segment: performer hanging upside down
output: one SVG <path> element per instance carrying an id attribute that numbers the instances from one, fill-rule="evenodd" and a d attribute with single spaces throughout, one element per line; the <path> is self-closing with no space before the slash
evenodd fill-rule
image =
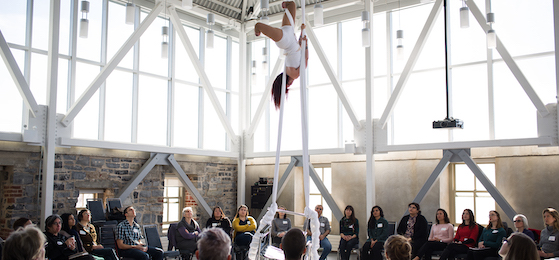
<path id="1" fill-rule="evenodd" d="M 296 10 L 296 4 L 292 1 L 287 1 L 282 3 L 282 8 L 289 10 L 290 15 L 286 12 L 283 17 L 281 28 L 277 28 L 261 23 L 257 23 L 255 26 L 255 33 L 257 37 L 262 33 L 274 41 L 279 48 L 285 50 L 286 54 L 285 62 L 287 75 L 286 76 L 286 95 L 289 87 L 297 77 L 299 77 L 301 61 L 301 51 L 300 53 L 301 44 L 303 40 L 307 41 L 306 36 L 303 36 L 303 31 L 301 31 L 301 35 L 297 41 L 294 30 L 294 22 Z M 273 84 L 272 91 L 272 98 L 275 104 L 276 108 L 280 108 L 283 71 L 276 78 Z M 305 67 L 307 66 L 308 56 L 308 45 L 306 45 L 305 56 Z M 301 24 L 301 30 L 305 29 L 305 25 Z"/>

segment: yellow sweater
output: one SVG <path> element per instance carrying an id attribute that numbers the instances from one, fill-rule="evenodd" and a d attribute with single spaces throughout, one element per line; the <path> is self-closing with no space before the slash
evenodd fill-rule
<path id="1" fill-rule="evenodd" d="M 233 230 L 234 228 L 233 239 L 234 239 L 237 233 L 239 233 L 255 231 L 257 227 L 257 224 L 254 218 L 250 216 L 247 216 L 246 220 L 248 224 L 242 225 L 240 223 L 240 219 L 238 218 L 234 218 L 232 224 Z"/>

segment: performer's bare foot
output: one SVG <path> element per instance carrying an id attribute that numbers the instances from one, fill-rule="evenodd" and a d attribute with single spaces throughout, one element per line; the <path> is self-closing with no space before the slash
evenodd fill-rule
<path id="1" fill-rule="evenodd" d="M 287 8 L 288 4 L 293 3 L 295 2 L 292 1 L 286 1 L 282 2 L 282 8 L 285 8 L 283 9 Z"/>

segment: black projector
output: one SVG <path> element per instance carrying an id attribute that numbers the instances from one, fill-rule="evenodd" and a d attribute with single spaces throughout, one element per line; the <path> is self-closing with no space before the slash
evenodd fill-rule
<path id="1" fill-rule="evenodd" d="M 464 122 L 459 119 L 449 118 L 445 118 L 444 120 L 438 121 L 434 121 L 433 124 L 433 128 L 458 128 L 463 129 Z"/>

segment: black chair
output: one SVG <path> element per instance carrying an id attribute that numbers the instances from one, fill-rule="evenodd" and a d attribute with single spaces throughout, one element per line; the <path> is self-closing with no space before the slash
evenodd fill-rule
<path id="1" fill-rule="evenodd" d="M 397 223 L 393 221 L 390 221 L 388 222 L 389 226 L 389 236 L 394 235 L 396 232 L 396 228 L 397 224 L 396 226 Z"/>
<path id="2" fill-rule="evenodd" d="M 120 199 L 121 198 L 108 198 L 107 201 L 107 210 L 109 210 L 115 208 L 115 207 L 119 209 L 122 208 L 122 203 Z"/>
<path id="3" fill-rule="evenodd" d="M 91 213 L 91 222 L 97 224 L 98 222 L 102 222 L 106 221 L 104 209 L 103 205 L 103 201 L 100 199 L 88 199 L 87 202 L 87 208 Z"/>
<path id="4" fill-rule="evenodd" d="M 163 249 L 158 230 L 156 225 L 148 225 L 144 226 L 144 231 L 146 239 L 148 246 L 154 247 L 158 248 Z M 171 257 L 176 259 L 180 256 L 180 252 L 178 251 L 164 251 L 164 258 L 166 258 Z"/>
<path id="5" fill-rule="evenodd" d="M 101 245 L 106 248 L 110 248 L 114 249 L 117 254 L 118 255 L 119 255 L 118 246 L 117 248 L 115 232 L 116 230 L 116 225 L 110 225 L 104 225 L 99 228 L 99 233 Z M 132 258 L 122 257 L 118 257 L 122 260 L 135 260 Z"/>

